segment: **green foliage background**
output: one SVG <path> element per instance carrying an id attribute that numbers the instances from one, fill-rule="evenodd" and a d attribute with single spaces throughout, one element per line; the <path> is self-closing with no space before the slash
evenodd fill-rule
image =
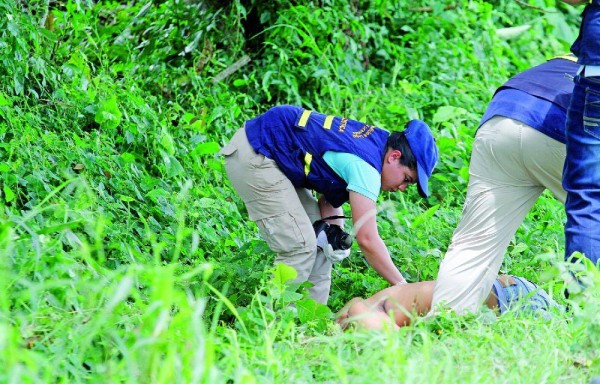
<path id="1" fill-rule="evenodd" d="M 353 256 L 335 267 L 329 308 L 317 306 L 283 283 L 289 271 L 275 271 L 280 278 L 271 279 L 272 255 L 225 178 L 222 160 L 215 154 L 243 122 L 277 104 L 291 104 L 371 122 L 386 129 L 400 129 L 409 118 L 424 118 L 435 132 L 442 156 L 432 182 L 434 196 L 424 203 L 413 189 L 406 194 L 381 196 L 380 231 L 401 271 L 412 281 L 433 279 L 459 217 L 466 187 L 471 143 L 478 121 L 496 87 L 513 74 L 568 50 L 579 25 L 579 10 L 552 1 L 530 0 L 531 8 L 511 0 L 441 2 L 370 0 L 297 2 L 245 0 L 219 1 L 169 0 L 140 1 L 40 0 L 0 0 L 0 203 L 0 382 L 371 382 L 489 382 L 499 370 L 506 380 L 520 378 L 525 382 L 582 382 L 598 371 L 599 324 L 597 299 L 548 325 L 533 319 L 502 319 L 492 324 L 451 315 L 412 326 L 392 335 L 341 334 L 329 316 L 353 296 L 367 296 L 386 286 L 354 248 Z M 548 290 L 560 293 L 564 211 L 549 195 L 543 195 L 509 247 L 503 270 L 546 283 Z M 247 57 L 250 61 L 226 77 L 222 73 Z M 549 346 L 540 352 L 539 340 L 548 340 Z"/>

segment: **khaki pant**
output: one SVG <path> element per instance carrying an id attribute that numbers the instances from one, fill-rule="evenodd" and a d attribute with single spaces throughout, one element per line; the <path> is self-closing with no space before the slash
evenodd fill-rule
<path id="1" fill-rule="evenodd" d="M 478 131 L 474 141 L 469 171 L 470 177 L 462 218 L 453 235 L 451 243 L 441 264 L 433 296 L 433 308 L 443 302 L 459 313 L 477 310 L 489 293 L 501 266 L 505 252 L 516 231 L 535 202 L 545 189 L 549 189 L 557 199 L 564 203 L 566 195 L 561 183 L 565 154 L 565 145 L 520 122 L 502 117 L 495 117 L 483 125 Z"/>
<path id="2" fill-rule="evenodd" d="M 259 228 L 262 236 L 272 250 L 277 253 L 276 262 L 281 262 L 296 269 L 298 275 L 295 282 L 308 281 L 315 285 L 310 289 L 311 296 L 317 301 L 326 305 L 330 289 L 332 263 L 327 260 L 322 252 L 317 252 L 316 239 L 312 223 L 321 218 L 317 202 L 309 190 L 302 188 L 295 188 L 273 160 L 255 152 L 249 143 L 244 128 L 240 128 L 235 134 L 229 143 L 219 152 L 226 157 L 226 169 L 229 180 L 246 205 L 251 220 L 255 221 Z"/>

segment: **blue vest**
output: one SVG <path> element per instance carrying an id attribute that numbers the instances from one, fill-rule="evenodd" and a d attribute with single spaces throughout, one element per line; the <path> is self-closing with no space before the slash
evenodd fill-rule
<path id="1" fill-rule="evenodd" d="M 553 59 L 518 74 L 513 77 L 501 86 L 496 93 L 504 89 L 509 88 L 517 89 L 557 105 L 565 110 L 569 107 L 571 95 L 573 90 L 573 83 L 572 79 L 580 66 L 576 62 L 566 59 Z"/>
<path id="2" fill-rule="evenodd" d="M 518 74 L 502 85 L 496 92 L 481 120 L 480 126 L 490 119 L 495 116 L 504 116 L 521 122 L 560 142 L 565 143 L 565 130 L 566 112 L 568 108 L 574 84 L 572 80 L 579 66 L 573 59 L 554 59 Z"/>
<path id="3" fill-rule="evenodd" d="M 294 106 L 283 105 L 274 107 L 263 114 L 246 122 L 245 128 L 249 142 L 256 152 L 274 160 L 295 187 L 311 189 L 323 194 L 329 203 L 337 208 L 349 199 L 346 182 L 342 179 L 327 165 L 322 156 L 327 151 L 350 153 L 361 158 L 381 173 L 389 133 L 383 129 L 354 120 L 318 113 Z"/>
<path id="4" fill-rule="evenodd" d="M 579 35 L 575 42 L 572 45 L 571 50 L 579 59 L 580 64 L 585 65 L 600 66 L 600 0 L 594 0 L 589 4 L 587 5 L 583 12 Z"/>

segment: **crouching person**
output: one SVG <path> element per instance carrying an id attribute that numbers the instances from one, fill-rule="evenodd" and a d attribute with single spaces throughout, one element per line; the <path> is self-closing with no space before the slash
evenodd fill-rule
<path id="1" fill-rule="evenodd" d="M 277 255 L 276 260 L 294 268 L 298 273 L 296 282 L 311 281 L 310 295 L 317 301 L 326 304 L 330 289 L 332 262 L 349 256 L 349 249 L 335 249 L 321 236 L 318 243 L 313 226 L 316 221 L 328 217 L 343 216 L 342 203 L 349 202 L 357 242 L 367 261 L 379 274 L 391 284 L 403 282 L 404 278 L 392 261 L 386 246 L 378 233 L 375 214 L 377 198 L 381 190 L 390 192 L 403 191 L 411 184 L 416 184 L 420 195 L 425 198 L 429 195 L 428 182 L 438 159 L 438 152 L 433 135 L 425 123 L 418 120 L 410 121 L 402 132 L 392 132 L 354 120 L 315 112 L 294 106 L 276 106 L 260 116 L 247 121 L 220 153 L 225 156 L 226 172 L 231 183 L 244 202 L 251 220 L 255 221 L 265 241 Z M 343 218 L 330 219 L 327 224 L 343 226 Z M 319 194 L 318 200 L 313 197 L 311 190 Z"/>

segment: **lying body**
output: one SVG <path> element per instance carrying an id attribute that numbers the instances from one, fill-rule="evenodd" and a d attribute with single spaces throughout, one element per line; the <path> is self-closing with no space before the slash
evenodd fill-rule
<path id="1" fill-rule="evenodd" d="M 398 285 L 387 288 L 366 299 L 356 298 L 347 303 L 339 313 L 337 321 L 344 329 L 352 324 L 364 329 L 380 329 L 389 327 L 396 328 L 409 325 L 414 318 L 428 313 L 431 307 L 435 281 L 420 282 Z M 509 310 L 536 313 L 548 319 L 553 308 L 559 311 L 564 311 L 562 307 L 549 297 L 547 293 L 536 285 L 526 279 L 509 275 L 499 275 L 496 280 L 485 302 L 488 308 L 495 309 L 501 314 Z"/>

